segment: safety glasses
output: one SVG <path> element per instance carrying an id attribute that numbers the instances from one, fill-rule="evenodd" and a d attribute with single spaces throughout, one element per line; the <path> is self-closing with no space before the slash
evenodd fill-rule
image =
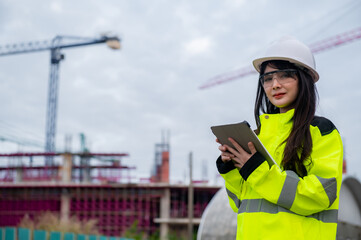
<path id="1" fill-rule="evenodd" d="M 297 70 L 293 69 L 282 69 L 284 70 L 279 70 L 270 72 L 260 75 L 259 80 L 264 88 L 268 88 L 272 86 L 273 84 L 273 79 L 276 78 L 278 83 L 282 85 L 283 84 L 296 80 L 297 74 Z"/>

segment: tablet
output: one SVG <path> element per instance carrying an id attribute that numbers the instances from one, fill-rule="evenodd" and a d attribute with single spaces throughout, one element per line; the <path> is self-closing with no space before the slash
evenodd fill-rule
<path id="1" fill-rule="evenodd" d="M 227 139 L 230 137 L 234 139 L 243 149 L 249 153 L 251 153 L 248 147 L 248 142 L 253 142 L 254 145 L 257 151 L 266 159 L 270 166 L 277 164 L 267 150 L 263 145 L 255 133 L 250 127 L 249 123 L 246 121 L 239 123 L 215 126 L 212 126 L 211 129 L 213 133 L 218 139 L 221 144 L 225 144 L 231 147 L 234 147 L 232 143 Z"/>

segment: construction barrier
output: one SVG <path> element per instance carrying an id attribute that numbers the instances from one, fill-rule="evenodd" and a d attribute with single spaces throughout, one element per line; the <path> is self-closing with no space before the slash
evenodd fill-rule
<path id="1" fill-rule="evenodd" d="M 50 231 L 50 232 L 43 230 L 33 230 L 25 228 L 4 227 L 6 228 L 0 228 L 0 240 L 135 240 L 133 239 L 117 237 L 112 237 L 100 235 L 90 235 L 78 234 L 67 232 L 64 233 L 55 231 Z"/>

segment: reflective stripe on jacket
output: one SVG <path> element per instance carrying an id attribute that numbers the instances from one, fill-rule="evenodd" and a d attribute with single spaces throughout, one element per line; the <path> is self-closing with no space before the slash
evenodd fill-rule
<path id="1" fill-rule="evenodd" d="M 237 239 L 318 239 L 335 239 L 336 237 L 339 196 L 342 178 L 343 147 L 339 133 L 333 124 L 325 118 L 315 117 L 310 126 L 313 146 L 311 156 L 311 163 L 306 161 L 307 176 L 300 178 L 295 172 L 288 170 L 284 171 L 275 165 L 270 167 L 263 157 L 258 153 L 254 154 L 248 162 L 239 170 L 234 167 L 232 162 L 223 163 L 219 157 L 217 163 L 218 170 L 224 179 L 230 204 L 233 210 L 238 213 Z M 265 114 L 260 116 L 261 124 L 261 130 L 258 136 L 280 167 L 285 145 L 284 141 L 288 136 L 292 128 L 293 109 L 286 113 L 278 114 Z"/>

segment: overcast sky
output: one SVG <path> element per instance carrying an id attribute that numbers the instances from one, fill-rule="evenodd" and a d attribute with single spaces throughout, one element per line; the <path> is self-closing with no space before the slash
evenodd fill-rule
<path id="1" fill-rule="evenodd" d="M 97 37 L 104 33 L 117 34 L 122 40 L 122 49 L 118 51 L 111 50 L 102 44 L 63 50 L 65 57 L 60 66 L 56 148 L 60 151 L 64 151 L 64 139 L 66 134 L 72 135 L 72 152 L 80 151 L 79 133 L 85 133 L 90 152 L 112 152 L 129 153 L 123 164 L 137 167 L 135 174 L 139 177 L 149 177 L 154 158 L 155 144 L 160 142 L 162 130 L 170 130 L 170 172 L 172 181 L 185 180 L 187 173 L 189 151 L 193 151 L 194 169 L 194 179 L 201 179 L 207 171 L 208 178 L 213 181 L 216 175 L 215 161 L 219 153 L 209 126 L 248 120 L 254 128 L 253 109 L 257 79 L 257 75 L 252 75 L 203 90 L 198 88 L 214 76 L 248 66 L 270 42 L 284 35 L 292 35 L 308 44 L 361 27 L 361 2 L 357 0 L 338 1 L 334 0 L 275 1 L 257 0 L 190 1 L 142 0 L 131 1 L 119 0 L 98 1 L 92 0 L 67 1 L 55 0 L 46 1 L 0 0 L 0 45 L 41 40 L 50 40 L 57 35 Z M 44 144 L 50 58 L 49 51 L 0 57 L 0 137 L 14 138 Z M 329 118 L 339 130 L 344 141 L 349 174 L 361 177 L 360 145 L 361 125 L 360 101 L 361 97 L 361 81 L 359 72 L 361 61 L 361 39 L 315 55 L 320 80 L 317 84 L 320 98 L 318 114 Z M 0 141 L 0 152 L 31 151 L 43 151 L 40 147 L 22 146 L 6 141 Z"/>

